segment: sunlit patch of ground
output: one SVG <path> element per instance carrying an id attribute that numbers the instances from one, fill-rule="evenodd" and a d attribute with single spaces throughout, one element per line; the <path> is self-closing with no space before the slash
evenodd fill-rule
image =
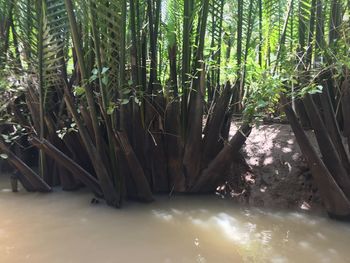
<path id="1" fill-rule="evenodd" d="M 251 184 L 249 200 L 250 204 L 258 206 L 273 207 L 293 209 L 313 210 L 317 211 L 322 210 L 322 205 L 315 185 L 304 161 L 298 145 L 290 126 L 285 124 L 270 124 L 266 125 L 255 126 L 247 140 L 243 150 L 248 164 L 252 168 L 255 178 L 255 182 Z M 313 145 L 317 148 L 317 144 L 312 131 L 308 131 L 307 133 Z M 233 135 L 237 129 L 237 125 L 233 125 L 229 134 Z"/>

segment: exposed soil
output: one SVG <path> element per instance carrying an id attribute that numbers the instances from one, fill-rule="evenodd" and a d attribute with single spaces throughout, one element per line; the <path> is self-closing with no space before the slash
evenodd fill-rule
<path id="1" fill-rule="evenodd" d="M 252 172 L 245 172 L 243 177 L 246 182 L 244 197 L 235 198 L 240 202 L 244 202 L 254 206 L 283 209 L 322 211 L 324 209 L 315 184 L 307 166 L 302 156 L 300 149 L 290 126 L 285 124 L 271 124 L 256 126 L 247 140 L 243 153 Z M 318 150 L 316 141 L 312 131 L 308 131 L 307 133 L 312 143 Z M 238 128 L 234 124 L 230 132 L 233 135 Z"/>

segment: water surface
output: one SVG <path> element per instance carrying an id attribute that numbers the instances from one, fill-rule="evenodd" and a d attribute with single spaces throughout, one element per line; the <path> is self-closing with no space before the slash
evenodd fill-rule
<path id="1" fill-rule="evenodd" d="M 240 207 L 230 201 L 209 197 L 158 197 L 156 202 L 148 205 L 129 203 L 121 210 L 112 209 L 102 204 L 93 205 L 89 203 L 93 196 L 87 192 L 63 192 L 58 190 L 51 194 L 27 193 L 22 190 L 18 193 L 12 193 L 9 189 L 9 179 L 0 175 L 0 263 L 20 263 L 24 262 L 43 263 L 68 262 L 77 263 L 134 262 L 292 262 L 350 262 L 350 224 L 334 222 L 325 217 L 307 215 L 302 213 L 278 212 Z"/>

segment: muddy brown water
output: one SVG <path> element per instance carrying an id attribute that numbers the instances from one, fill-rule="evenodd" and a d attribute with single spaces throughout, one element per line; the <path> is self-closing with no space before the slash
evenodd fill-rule
<path id="1" fill-rule="evenodd" d="M 171 198 L 165 197 L 157 197 L 157 201 L 148 205 L 129 203 L 121 210 L 111 209 L 102 203 L 95 205 L 90 204 L 91 194 L 83 191 L 71 193 L 57 190 L 50 194 L 28 193 L 22 190 L 18 193 L 12 193 L 9 188 L 10 183 L 7 177 L 0 175 L 0 263 L 26 262 L 41 263 L 58 263 L 152 262 L 321 262 L 350 262 L 350 224 L 334 222 L 323 215 L 310 215 L 292 212 L 280 212 L 240 207 L 229 201 L 211 197 L 199 197 L 179 196 Z"/>

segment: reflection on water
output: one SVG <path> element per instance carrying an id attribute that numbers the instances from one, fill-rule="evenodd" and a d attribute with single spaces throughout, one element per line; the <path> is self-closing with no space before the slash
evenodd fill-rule
<path id="1" fill-rule="evenodd" d="M 121 210 L 115 210 L 107 207 L 103 204 L 90 205 L 91 194 L 83 192 L 71 193 L 57 191 L 52 194 L 33 194 L 22 191 L 16 194 L 8 191 L 9 181 L 0 178 L 0 262 L 33 262 L 37 263 L 48 262 L 160 262 L 289 262 L 350 262 L 350 225 L 330 221 L 326 217 L 312 216 L 298 213 L 276 212 L 238 207 L 231 202 L 207 197 L 186 197 L 180 196 L 170 199 L 160 196 L 155 203 L 148 205 L 129 203 Z"/>

